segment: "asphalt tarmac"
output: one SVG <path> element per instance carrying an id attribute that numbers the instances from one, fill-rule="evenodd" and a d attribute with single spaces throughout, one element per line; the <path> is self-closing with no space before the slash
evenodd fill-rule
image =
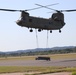
<path id="1" fill-rule="evenodd" d="M 56 60 L 47 61 L 45 60 L 6 60 L 0 61 L 0 66 L 53 66 L 51 67 L 55 66 L 56 68 L 56 66 L 63 67 L 76 67 L 76 59 L 59 59 L 61 60 L 58 59 Z"/>

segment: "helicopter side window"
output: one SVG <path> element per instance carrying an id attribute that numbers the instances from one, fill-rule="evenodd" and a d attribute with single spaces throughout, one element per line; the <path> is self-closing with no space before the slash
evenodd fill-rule
<path id="1" fill-rule="evenodd" d="M 49 22 L 50 25 L 52 22 Z"/>
<path id="2" fill-rule="evenodd" d="M 29 22 L 32 22 L 32 19 L 29 19 Z"/>

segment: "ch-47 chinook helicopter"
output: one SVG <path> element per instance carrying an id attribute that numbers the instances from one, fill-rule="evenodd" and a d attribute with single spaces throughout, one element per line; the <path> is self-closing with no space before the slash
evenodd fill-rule
<path id="1" fill-rule="evenodd" d="M 50 5 L 45 6 L 37 4 L 36 5 L 40 6 L 37 8 L 26 10 L 18 10 L 4 9 L 0 9 L 2 11 L 7 11 L 18 12 L 16 11 L 21 12 L 21 18 L 19 21 L 18 19 L 16 23 L 20 26 L 23 27 L 31 28 L 30 31 L 31 32 L 33 32 L 32 28 L 38 29 L 39 33 L 41 30 L 50 30 L 50 33 L 52 33 L 52 30 L 59 30 L 60 34 L 61 32 L 61 27 L 62 29 L 65 24 L 64 19 L 64 14 L 61 12 L 67 12 L 76 11 L 76 9 L 70 10 L 57 10 L 47 7 Z M 42 8 L 42 7 L 52 10 L 56 11 L 56 13 L 53 13 L 51 17 L 47 19 L 48 18 L 43 18 L 31 16 L 29 14 L 27 11 L 37 9 Z"/>

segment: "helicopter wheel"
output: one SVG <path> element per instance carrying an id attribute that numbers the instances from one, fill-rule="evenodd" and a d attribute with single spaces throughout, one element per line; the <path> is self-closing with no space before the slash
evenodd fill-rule
<path id="1" fill-rule="evenodd" d="M 59 30 L 59 33 L 61 33 L 61 30 Z"/>
<path id="2" fill-rule="evenodd" d="M 41 32 L 41 29 L 38 29 L 38 32 Z"/>
<path id="3" fill-rule="evenodd" d="M 52 30 L 50 30 L 50 33 L 52 33 Z"/>
<path id="4" fill-rule="evenodd" d="M 31 30 L 30 28 L 30 32 L 33 32 L 32 28 Z"/>

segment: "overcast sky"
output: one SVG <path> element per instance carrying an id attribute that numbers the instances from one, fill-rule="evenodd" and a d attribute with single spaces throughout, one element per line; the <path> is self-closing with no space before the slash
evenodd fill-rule
<path id="1" fill-rule="evenodd" d="M 20 12 L 12 12 L 0 11 L 0 51 L 4 51 L 2 52 L 9 51 L 21 50 L 32 49 L 37 48 L 36 37 L 35 29 L 33 29 L 33 33 L 31 33 L 28 31 L 30 30 L 25 27 L 21 27 L 16 24 L 16 19 L 17 21 L 20 17 Z M 48 38 L 48 46 L 49 48 L 58 46 L 62 47 L 60 46 L 76 46 L 76 12 L 64 12 L 65 20 L 66 25 L 60 30 L 62 30 L 62 34 L 61 32 L 60 34 L 58 30 L 52 31 L 52 33 L 49 32 L 48 35 L 49 35 Z M 0 8 L 17 9 L 18 11 L 18 9 L 22 10 L 22 9 L 24 10 L 34 8 L 39 6 L 34 5 L 36 4 L 47 5 L 56 3 L 60 3 L 57 5 L 51 6 L 49 7 L 55 9 L 59 10 L 72 9 L 76 9 L 76 0 L 0 0 Z M 43 8 L 40 9 L 29 11 L 28 12 L 30 15 L 31 16 L 47 18 L 50 18 L 52 14 L 53 13 L 55 12 L 55 11 Z M 38 40 L 39 48 L 46 48 L 47 38 L 47 31 L 43 30 L 45 31 L 39 32 L 38 33 Z M 47 13 L 48 12 L 52 12 L 52 13 Z"/>

